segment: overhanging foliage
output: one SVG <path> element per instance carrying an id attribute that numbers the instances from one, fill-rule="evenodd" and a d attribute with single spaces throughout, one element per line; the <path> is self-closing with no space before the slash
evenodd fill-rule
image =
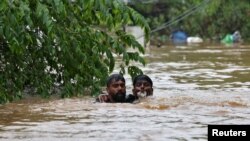
<path id="1" fill-rule="evenodd" d="M 148 42 L 149 36 L 149 27 L 142 16 L 132 9 L 120 2 L 115 0 L 21 0 L 1 0 L 0 5 L 0 52 L 1 58 L 0 65 L 0 103 L 9 101 L 22 96 L 24 90 L 28 87 L 32 89 L 34 93 L 40 94 L 44 96 L 48 96 L 52 93 L 55 85 L 62 87 L 62 96 L 65 97 L 82 94 L 84 90 L 90 89 L 92 94 L 96 94 L 108 75 L 112 72 L 116 63 L 115 55 L 119 55 L 123 56 L 122 61 L 125 65 L 121 66 L 121 71 L 127 67 L 131 75 L 141 71 L 135 66 L 130 66 L 130 60 L 137 61 L 145 65 L 144 59 L 137 52 L 129 54 L 126 50 L 127 47 L 137 48 L 142 53 L 144 53 L 144 49 L 135 39 L 132 35 L 129 35 L 122 30 L 122 27 L 129 24 L 141 26 L 145 32 L 145 37 Z"/>

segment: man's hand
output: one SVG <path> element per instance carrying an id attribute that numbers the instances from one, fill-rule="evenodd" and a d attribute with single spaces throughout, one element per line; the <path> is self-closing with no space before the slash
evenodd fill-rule
<path id="1" fill-rule="evenodd" d="M 98 96 L 99 102 L 104 103 L 105 102 L 109 102 L 110 100 L 109 95 L 107 94 L 101 94 Z"/>

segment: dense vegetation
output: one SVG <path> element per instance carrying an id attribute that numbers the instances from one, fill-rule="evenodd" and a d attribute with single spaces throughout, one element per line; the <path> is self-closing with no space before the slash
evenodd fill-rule
<path id="1" fill-rule="evenodd" d="M 178 28 L 182 28 L 191 36 L 198 35 L 210 41 L 218 41 L 228 34 L 238 30 L 245 41 L 250 39 L 250 5 L 249 0 L 242 0 L 238 1 L 234 0 L 132 0 L 126 5 L 119 0 L 21 0 L 0 0 L 0 103 L 7 102 L 22 97 L 25 90 L 29 90 L 28 93 L 33 94 L 37 94 L 47 97 L 54 93 L 55 88 L 60 89 L 61 97 L 66 97 L 84 94 L 89 91 L 93 94 L 97 94 L 100 88 L 104 83 L 106 78 L 114 69 L 115 65 L 120 67 L 120 72 L 124 73 L 128 72 L 132 77 L 138 73 L 141 73 L 140 69 L 130 63 L 131 60 L 146 64 L 138 52 L 131 53 L 126 51 L 127 47 L 137 48 L 142 54 L 144 51 L 143 47 L 136 41 L 134 37 L 124 32 L 123 27 L 127 25 L 140 25 L 144 30 L 146 40 L 149 40 L 150 27 L 152 30 L 151 44 L 156 40 L 167 41 L 172 31 Z M 114 54 L 121 62 L 117 63 Z M 146 20 L 140 15 L 146 16 Z"/>
<path id="2" fill-rule="evenodd" d="M 234 0 L 149 0 L 142 1 L 136 0 L 131 0 L 130 6 L 140 12 L 143 16 L 147 18 L 149 24 L 152 30 L 158 29 L 152 33 L 152 40 L 158 39 L 162 39 L 162 41 L 166 41 L 173 30 L 180 28 L 187 32 L 189 36 L 194 36 L 198 35 L 210 41 L 218 41 L 222 39 L 227 33 L 231 34 L 236 30 L 240 31 L 242 36 L 245 41 L 250 39 L 250 4 L 249 0 L 242 0 L 238 1 Z M 159 28 L 162 26 L 163 24 L 163 28 Z"/>
<path id="3" fill-rule="evenodd" d="M 149 40 L 149 26 L 141 15 L 121 2 L 114 0 L 0 0 L 0 53 L 1 57 L 0 64 L 0 103 L 11 101 L 22 97 L 25 90 L 29 90 L 28 93 L 37 94 L 47 97 L 54 93 L 55 88 L 59 88 L 62 97 L 66 97 L 84 94 L 87 90 L 94 94 L 98 93 L 100 86 L 104 84 L 106 78 L 113 70 L 117 62 L 114 55 L 120 56 L 121 63 L 120 65 L 121 73 L 128 73 L 133 76 L 141 71 L 135 66 L 130 65 L 131 60 L 146 64 L 138 52 L 131 53 L 126 51 L 127 47 L 137 48 L 142 54 L 144 51 L 143 47 L 137 42 L 133 36 L 129 35 L 122 30 L 125 25 L 132 24 L 141 26 L 145 32 L 145 38 Z"/>

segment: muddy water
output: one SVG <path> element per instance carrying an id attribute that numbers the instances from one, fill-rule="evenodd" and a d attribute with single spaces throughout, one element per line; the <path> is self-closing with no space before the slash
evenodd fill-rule
<path id="1" fill-rule="evenodd" d="M 68 140 L 77 141 L 82 140 L 101 141 L 113 140 L 136 141 L 163 141 L 207 140 L 207 124 L 250 124 L 250 118 L 250 46 L 229 47 L 204 45 L 202 46 L 167 46 L 159 48 L 150 48 L 145 55 L 148 65 L 145 67 L 141 66 L 144 72 L 150 76 L 154 82 L 154 96 L 147 99 L 143 100 L 136 104 L 119 104 L 93 103 L 93 98 L 89 97 L 80 98 L 44 100 L 37 98 L 28 99 L 0 106 L 0 141 L 15 141 L 19 140 L 32 141 L 64 141 Z M 127 92 L 131 93 L 131 79 L 126 75 L 127 83 Z"/>

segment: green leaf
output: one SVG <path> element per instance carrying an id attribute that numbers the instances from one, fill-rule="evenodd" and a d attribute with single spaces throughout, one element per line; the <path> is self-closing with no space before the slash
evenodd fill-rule
<path id="1" fill-rule="evenodd" d="M 13 1 L 2 0 L 0 3 L 0 42 L 5 43 L 3 57 L 1 66 L 4 66 L 4 71 L 0 73 L 0 93 L 4 94 L 0 98 L 0 103 L 16 99 L 21 98 L 23 92 L 27 86 L 43 97 L 50 97 L 53 88 L 55 88 L 55 84 L 60 88 L 62 97 L 78 96 L 84 94 L 83 90 L 91 90 L 93 94 L 97 94 L 100 90 L 101 85 L 103 85 L 107 76 L 114 71 L 116 64 L 122 64 L 119 71 L 124 74 L 131 61 L 135 61 L 145 63 L 138 53 L 133 54 L 127 53 L 126 48 L 131 47 L 138 48 L 141 52 L 144 48 L 138 44 L 133 36 L 122 31 L 123 27 L 129 24 L 139 25 L 145 28 L 149 26 L 140 15 L 127 6 L 120 2 L 115 0 L 110 1 L 104 0 L 91 0 L 71 1 L 51 0 Z M 130 74 L 136 74 L 132 69 Z M 8 95 L 13 93 L 13 97 Z"/>

